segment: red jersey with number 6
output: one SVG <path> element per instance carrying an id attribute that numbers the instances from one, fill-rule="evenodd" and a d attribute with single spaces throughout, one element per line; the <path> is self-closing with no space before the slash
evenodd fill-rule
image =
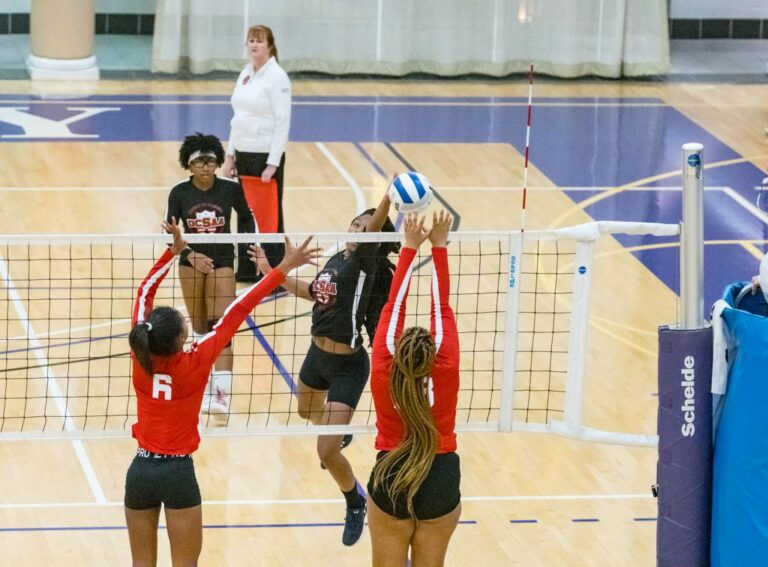
<path id="1" fill-rule="evenodd" d="M 431 375 L 425 381 L 432 409 L 432 413 L 440 436 L 437 453 L 452 452 L 456 450 L 455 424 L 459 385 L 460 350 L 455 316 L 448 302 L 450 287 L 447 248 L 435 246 L 432 250 L 433 267 L 432 282 L 431 334 L 435 341 L 437 351 Z M 391 451 L 401 443 L 405 435 L 404 424 L 390 396 L 389 385 L 392 364 L 397 342 L 403 331 L 411 274 L 416 254 L 416 249 L 404 247 L 401 251 L 387 303 L 383 309 L 374 340 L 372 358 L 371 388 L 377 415 L 377 435 L 375 445 L 377 450 Z"/>
<path id="2" fill-rule="evenodd" d="M 137 398 L 138 421 L 133 425 L 132 433 L 141 448 L 160 454 L 189 454 L 197 449 L 200 441 L 199 414 L 203 396 L 212 366 L 217 357 L 230 341 L 241 324 L 258 303 L 286 278 L 279 269 L 273 269 L 268 275 L 240 296 L 230 305 L 211 331 L 184 351 L 166 357 L 152 356 L 154 375 L 150 377 L 140 365 L 132 352 L 133 383 Z M 143 321 L 152 309 L 156 291 L 174 264 L 174 254 L 167 249 L 154 265 L 139 288 L 132 316 L 132 326 Z"/>

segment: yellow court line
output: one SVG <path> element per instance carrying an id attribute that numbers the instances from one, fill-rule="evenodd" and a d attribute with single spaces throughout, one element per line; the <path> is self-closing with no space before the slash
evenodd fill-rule
<path id="1" fill-rule="evenodd" d="M 650 331 L 633 326 L 626 325 L 601 317 L 594 315 L 589 315 L 590 319 L 602 325 L 613 327 L 627 331 L 640 334 L 656 336 L 657 332 L 655 331 Z"/>
<path id="2" fill-rule="evenodd" d="M 610 189 L 579 202 L 556 218 L 549 224 L 548 228 L 553 228 L 561 226 L 564 220 L 577 212 L 582 211 L 588 206 L 632 188 L 644 185 L 656 181 L 682 175 L 682 169 L 664 173 L 638 180 Z M 752 156 L 737 158 L 712 163 L 704 166 L 704 170 L 742 163 L 763 158 L 768 157 L 768 154 L 758 154 Z"/>
<path id="3" fill-rule="evenodd" d="M 654 358 L 658 352 L 649 350 L 639 345 L 634 342 L 624 338 L 612 331 L 608 329 L 606 325 L 593 321 L 594 317 L 590 316 L 590 320 L 593 320 L 591 325 L 603 333 L 617 341 L 631 348 Z"/>
<path id="4" fill-rule="evenodd" d="M 764 254 L 755 244 L 768 244 L 768 240 L 710 240 L 703 243 L 706 246 L 738 245 L 743 247 L 751 254 L 759 259 L 763 258 Z M 662 249 L 669 248 L 679 248 L 679 242 L 670 242 L 668 243 L 663 243 L 633 246 L 595 254 L 596 258 L 606 257 L 641 251 Z"/>
<path id="5" fill-rule="evenodd" d="M 747 242 L 742 242 L 741 244 L 744 249 L 758 260 L 762 260 L 765 255 L 765 253 L 756 246 L 755 247 L 754 241 L 749 241 Z M 767 241 L 758 241 L 764 243 Z"/>
<path id="6" fill-rule="evenodd" d="M 589 315 L 591 326 L 628 347 L 650 356 L 656 356 L 656 352 L 647 349 L 629 340 L 622 337 L 607 327 L 613 327 L 632 332 L 647 335 L 655 333 L 646 330 L 621 324 L 595 315 Z M 705 245 L 737 245 L 741 246 L 758 259 L 763 259 L 764 253 L 754 244 L 768 244 L 768 240 L 743 241 L 739 240 L 711 240 L 704 243 Z M 679 247 L 679 242 L 672 242 L 623 248 L 618 250 L 596 254 L 596 257 L 604 257 L 639 251 Z"/>

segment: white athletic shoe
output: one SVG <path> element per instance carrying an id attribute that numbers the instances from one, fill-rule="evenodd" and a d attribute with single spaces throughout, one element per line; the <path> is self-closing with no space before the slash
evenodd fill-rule
<path id="1" fill-rule="evenodd" d="M 211 381 L 213 385 L 209 400 L 208 412 L 216 417 L 221 419 L 225 418 L 229 415 L 230 407 L 230 396 L 232 380 L 232 373 L 229 371 L 220 371 L 214 370 L 211 375 Z"/>
<path id="2" fill-rule="evenodd" d="M 202 400 L 201 409 L 201 414 L 209 414 L 211 410 L 211 405 L 213 397 L 214 380 L 212 375 L 210 375 L 208 381 L 204 395 Z"/>

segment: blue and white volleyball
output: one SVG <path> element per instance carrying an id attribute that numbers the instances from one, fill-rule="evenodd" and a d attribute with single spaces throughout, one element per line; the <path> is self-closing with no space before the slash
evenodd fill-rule
<path id="1" fill-rule="evenodd" d="M 417 172 L 406 172 L 395 177 L 388 189 L 390 200 L 397 211 L 404 213 L 416 212 L 420 212 L 426 209 L 432 201 L 433 195 L 433 191 L 428 179 L 423 175 Z"/>

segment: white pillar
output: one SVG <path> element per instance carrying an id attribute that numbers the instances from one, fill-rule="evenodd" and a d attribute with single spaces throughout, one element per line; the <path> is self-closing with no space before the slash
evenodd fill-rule
<path id="1" fill-rule="evenodd" d="M 32 0 L 30 24 L 30 54 L 27 59 L 27 70 L 32 80 L 99 80 L 99 71 L 96 59 L 93 53 L 95 26 L 95 11 L 94 0 Z"/>
<path id="2" fill-rule="evenodd" d="M 680 271 L 681 280 L 680 285 L 681 329 L 698 329 L 704 327 L 704 250 L 703 227 L 703 165 L 702 161 L 703 145 L 698 143 L 687 143 L 682 145 L 683 155 L 683 215 L 681 228 Z"/>

